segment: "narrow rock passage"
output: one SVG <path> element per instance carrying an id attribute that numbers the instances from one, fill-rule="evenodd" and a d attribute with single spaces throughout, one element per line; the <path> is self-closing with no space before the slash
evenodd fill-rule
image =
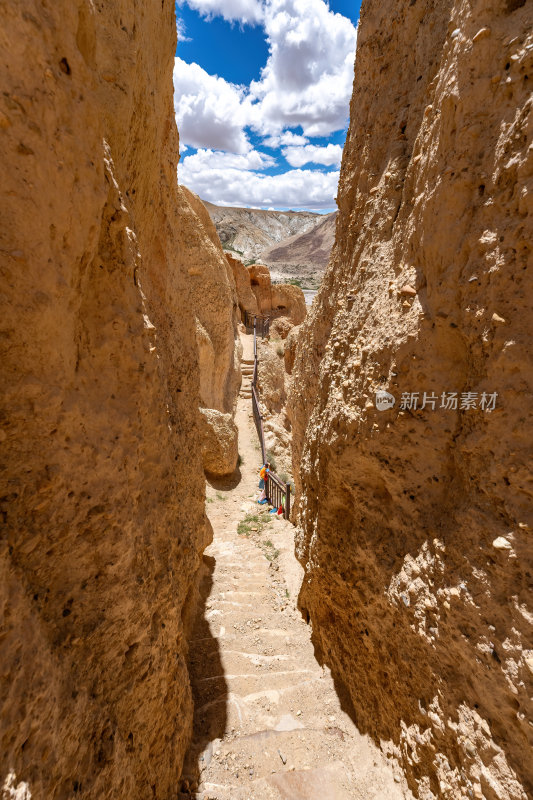
<path id="1" fill-rule="evenodd" d="M 296 606 L 302 571 L 294 556 L 293 526 L 284 520 L 272 519 L 254 502 L 261 457 L 248 399 L 239 398 L 236 421 L 239 428 L 240 478 L 207 486 L 207 511 L 214 530 L 214 540 L 205 555 L 201 592 L 203 600 L 190 642 L 192 681 L 196 708 L 193 740 L 186 763 L 181 798 L 191 797 L 215 800 L 335 800 L 399 798 L 410 797 L 398 773 L 396 780 L 392 766 L 374 744 L 360 734 L 340 706 L 331 675 L 316 662 L 309 631 Z M 249 337 L 244 337 L 244 359 L 249 358 Z"/>

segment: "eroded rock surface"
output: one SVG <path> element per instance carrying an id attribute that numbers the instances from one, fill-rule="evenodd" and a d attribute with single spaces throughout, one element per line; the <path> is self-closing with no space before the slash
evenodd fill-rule
<path id="1" fill-rule="evenodd" d="M 238 457 L 238 431 L 231 414 L 225 414 L 213 409 L 201 408 L 201 415 L 202 451 L 204 470 L 210 476 L 220 477 L 232 474 L 236 468 Z"/>
<path id="2" fill-rule="evenodd" d="M 180 225 L 187 233 L 183 240 L 180 258 L 187 268 L 190 296 L 196 318 L 196 335 L 199 353 L 200 375 L 200 401 L 203 407 L 215 409 L 223 413 L 233 413 L 240 382 L 240 370 L 241 348 L 237 330 L 239 317 L 237 297 L 233 273 L 223 251 L 214 225 L 200 198 L 185 187 L 181 185 L 178 190 L 180 203 Z"/>
<path id="3" fill-rule="evenodd" d="M 240 311 L 246 311 L 251 314 L 258 314 L 259 312 L 256 298 L 252 291 L 249 271 L 241 260 L 232 256 L 228 253 L 224 253 L 232 270 L 233 276 L 235 283 Z"/>
<path id="4" fill-rule="evenodd" d="M 2 304 L 1 494 L 4 530 L 0 546 L 1 661 L 0 788 L 34 800 L 73 798 L 174 798 L 193 717 L 182 615 L 206 536 L 203 474 L 198 426 L 199 384 L 193 314 L 181 252 L 191 231 L 181 217 L 176 185 L 177 138 L 174 120 L 172 78 L 175 37 L 174 2 L 144 3 L 28 2 L 2 4 L 3 94 L 0 103 L 0 135 L 5 162 L 2 181 L 1 238 Z"/>
<path id="5" fill-rule="evenodd" d="M 348 687 L 358 725 L 398 755 L 413 790 L 422 798 L 524 798 L 533 794 L 533 727 L 531 649 L 532 496 L 529 475 L 531 435 L 531 272 L 533 148 L 532 140 L 533 6 L 524 0 L 464 3 L 454 0 L 385 3 L 369 0 L 362 5 L 350 126 L 341 172 L 337 240 L 325 280 L 301 333 L 293 376 L 291 408 L 295 472 L 299 497 L 297 551 L 306 572 L 299 602 L 310 613 L 317 648 L 338 679 Z M 397 399 L 393 410 L 376 410 L 376 391 L 387 390 Z M 496 407 L 491 412 L 488 398 L 496 392 Z M 448 394 L 458 392 L 457 409 Z"/>
<path id="6" fill-rule="evenodd" d="M 259 313 L 268 316 L 272 320 L 279 318 L 286 318 L 291 325 L 299 325 L 306 316 L 306 310 L 305 297 L 301 288 L 290 284 L 272 284 L 270 270 L 265 265 L 255 264 L 248 267 L 251 289 L 256 299 Z"/>

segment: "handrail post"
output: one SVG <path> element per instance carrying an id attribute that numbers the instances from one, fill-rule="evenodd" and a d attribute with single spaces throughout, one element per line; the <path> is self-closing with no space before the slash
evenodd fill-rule
<path id="1" fill-rule="evenodd" d="M 286 483 L 286 492 L 285 515 L 285 519 L 289 520 L 290 516 L 290 498 L 291 488 L 289 483 Z"/>

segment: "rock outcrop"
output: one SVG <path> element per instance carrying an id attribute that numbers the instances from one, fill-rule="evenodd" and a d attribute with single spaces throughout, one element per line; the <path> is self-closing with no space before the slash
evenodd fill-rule
<path id="1" fill-rule="evenodd" d="M 26 0 L 2 5 L 4 79 L 0 113 L 0 135 L 3 153 L 1 259 L 2 280 L 1 497 L 4 528 L 0 546 L 0 588 L 2 671 L 0 686 L 0 785 L 8 795 L 46 799 L 78 797 L 105 800 L 175 797 L 192 718 L 183 617 L 207 533 L 204 514 L 204 486 L 198 418 L 199 386 L 194 316 L 182 254 L 190 236 L 201 236 L 189 215 L 184 218 L 176 188 L 177 139 L 173 106 L 172 72 L 175 43 L 174 2 L 140 3 L 123 0 L 107 3 Z"/>
<path id="2" fill-rule="evenodd" d="M 180 257 L 183 263 L 187 265 L 191 303 L 196 317 L 196 335 L 199 354 L 200 376 L 200 402 L 203 407 L 215 409 L 223 413 L 233 413 L 240 382 L 241 347 L 236 326 L 240 317 L 233 273 L 222 249 L 216 230 L 202 201 L 184 186 L 179 186 L 180 224 L 188 233 L 183 242 Z"/>
<path id="3" fill-rule="evenodd" d="M 256 299 L 260 314 L 268 316 L 272 319 L 283 317 L 287 318 L 291 325 L 299 325 L 306 316 L 306 310 L 305 297 L 300 287 L 289 284 L 272 284 L 270 272 L 267 266 L 258 264 L 248 267 L 251 289 Z"/>
<path id="4" fill-rule="evenodd" d="M 264 265 L 255 264 L 247 267 L 239 260 L 226 253 L 226 257 L 234 280 L 239 313 L 244 311 L 254 315 L 261 315 L 268 316 L 272 321 L 279 320 L 279 333 L 285 338 L 291 328 L 295 325 L 299 325 L 305 318 L 307 311 L 304 293 L 300 287 L 290 284 L 273 284 L 269 268 Z"/>
<path id="5" fill-rule="evenodd" d="M 336 245 L 323 284 L 299 337 L 290 403 L 298 500 L 298 555 L 306 571 L 299 602 L 311 617 L 316 648 L 348 691 L 357 723 L 400 760 L 413 791 L 421 798 L 479 798 L 511 800 L 533 796 L 532 619 L 532 494 L 530 481 L 531 393 L 533 186 L 533 4 L 524 0 L 419 0 L 413 3 L 364 0 L 361 13 L 350 126 L 341 171 Z"/>
<path id="6" fill-rule="evenodd" d="M 225 414 L 213 409 L 201 409 L 202 452 L 204 469 L 208 476 L 221 477 L 232 474 L 237 467 L 238 455 L 238 431 L 231 413 Z"/>
<path id="7" fill-rule="evenodd" d="M 272 315 L 276 317 L 287 317 L 293 325 L 300 325 L 306 317 L 307 312 L 304 293 L 298 286 L 287 284 L 273 284 L 271 290 L 271 299 Z"/>
<path id="8" fill-rule="evenodd" d="M 257 300 L 251 288 L 250 274 L 247 268 L 241 260 L 234 257 L 226 252 L 225 255 L 231 268 L 236 288 L 239 306 L 240 310 L 255 315 L 259 314 Z"/>

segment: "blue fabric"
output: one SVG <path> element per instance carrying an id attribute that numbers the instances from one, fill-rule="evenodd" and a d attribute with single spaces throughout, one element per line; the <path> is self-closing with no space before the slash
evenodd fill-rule
<path id="1" fill-rule="evenodd" d="M 261 478 L 259 482 L 259 489 L 264 489 L 265 487 L 265 482 L 263 478 Z"/>

